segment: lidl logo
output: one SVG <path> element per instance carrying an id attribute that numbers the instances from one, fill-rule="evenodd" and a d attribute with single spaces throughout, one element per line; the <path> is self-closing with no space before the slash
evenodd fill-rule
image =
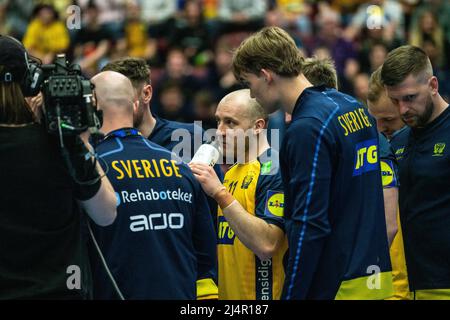
<path id="1" fill-rule="evenodd" d="M 380 163 L 382 180 L 382 184 L 384 188 L 391 187 L 395 187 L 396 185 L 396 180 L 395 173 L 393 169 L 393 165 L 391 161 L 389 160 L 381 160 Z"/>
<path id="2" fill-rule="evenodd" d="M 364 173 L 379 169 L 378 168 L 378 143 L 376 139 L 370 139 L 372 140 L 367 140 L 357 144 L 356 146 L 355 159 L 355 164 L 353 174 L 353 176 L 358 176 Z"/>
<path id="3" fill-rule="evenodd" d="M 436 143 L 434 147 L 434 151 L 433 156 L 442 156 L 446 145 L 445 143 Z"/>
<path id="4" fill-rule="evenodd" d="M 229 225 L 224 216 L 219 216 L 218 219 L 218 244 L 221 244 L 230 245 L 234 244 L 235 234 L 234 232 Z"/>
<path id="5" fill-rule="evenodd" d="M 265 212 L 265 215 L 270 216 L 283 217 L 284 213 L 284 193 L 279 191 L 268 190 Z"/>

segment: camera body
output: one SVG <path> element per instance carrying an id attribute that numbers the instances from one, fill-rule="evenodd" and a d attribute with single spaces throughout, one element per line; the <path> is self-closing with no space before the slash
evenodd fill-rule
<path id="1" fill-rule="evenodd" d="M 64 54 L 59 54 L 56 58 L 53 64 L 39 66 L 35 65 L 31 67 L 30 87 L 42 91 L 43 95 L 45 111 L 45 120 L 48 132 L 53 134 L 72 135 L 80 134 L 88 129 L 93 130 L 98 130 L 101 126 L 102 116 L 101 111 L 95 110 L 93 102 L 93 84 L 82 76 L 79 65 L 69 65 Z"/>

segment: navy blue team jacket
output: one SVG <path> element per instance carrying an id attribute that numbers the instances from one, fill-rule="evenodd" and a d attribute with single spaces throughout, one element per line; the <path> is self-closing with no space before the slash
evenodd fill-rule
<path id="1" fill-rule="evenodd" d="M 423 128 L 414 128 L 406 127 L 391 139 L 391 143 L 399 163 L 399 177 L 400 181 L 399 196 L 399 205 L 409 282 L 411 290 L 450 289 L 450 153 L 448 143 L 450 147 L 450 106 L 445 111 Z"/>
<path id="2" fill-rule="evenodd" d="M 286 133 L 280 152 L 280 162 L 285 193 L 285 208 L 286 228 L 289 244 L 289 253 L 283 299 L 382 299 L 392 295 L 392 278 L 384 212 L 383 195 L 380 173 L 378 138 L 375 121 L 363 106 L 353 98 L 335 90 L 320 86 L 305 89 L 299 97 L 292 115 L 292 122 Z"/>
<path id="3" fill-rule="evenodd" d="M 104 227 L 94 226 L 94 233 L 111 271 L 118 285 L 126 299 L 196 299 L 196 279 L 217 278 L 216 257 L 216 239 L 212 220 L 206 198 L 199 184 L 187 166 L 177 159 L 172 159 L 172 153 L 141 136 L 134 128 L 113 131 L 97 146 L 96 151 L 104 162 L 102 164 L 116 192 L 118 204 L 118 213 L 115 222 L 110 226 Z M 117 297 L 99 259 L 95 257 L 93 261 L 94 299 L 113 299 Z"/>

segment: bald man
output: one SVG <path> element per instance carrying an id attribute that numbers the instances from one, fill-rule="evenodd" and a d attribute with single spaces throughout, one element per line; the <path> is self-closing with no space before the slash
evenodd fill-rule
<path id="1" fill-rule="evenodd" d="M 284 277 L 282 261 L 287 248 L 287 242 L 284 232 L 284 220 L 283 215 L 284 195 L 278 162 L 278 153 L 271 149 L 264 130 L 267 126 L 268 116 L 260 105 L 251 97 L 248 88 L 230 93 L 221 100 L 215 114 L 218 126 L 217 134 L 222 142 L 224 153 L 237 162 L 226 172 L 223 186 L 212 168 L 202 164 L 191 163 L 190 167 L 206 193 L 214 198 L 219 205 L 218 218 L 219 299 L 267 300 L 280 298 Z"/>
<path id="2" fill-rule="evenodd" d="M 217 296 L 217 287 L 213 280 L 217 277 L 215 237 L 213 224 L 207 203 L 206 196 L 187 165 L 175 159 L 171 152 L 151 142 L 133 127 L 133 111 L 138 105 L 131 82 L 124 75 L 108 70 L 95 76 L 92 81 L 95 85 L 95 93 L 98 107 L 103 111 L 104 120 L 101 130 L 106 134 L 105 138 L 96 148 L 115 190 L 118 204 L 118 217 L 113 225 L 108 228 L 95 227 L 94 233 L 107 265 L 117 284 L 116 290 L 98 257 L 93 255 L 92 264 L 94 279 L 94 298 L 99 299 L 181 299 L 196 300 L 197 290 L 214 287 Z"/>

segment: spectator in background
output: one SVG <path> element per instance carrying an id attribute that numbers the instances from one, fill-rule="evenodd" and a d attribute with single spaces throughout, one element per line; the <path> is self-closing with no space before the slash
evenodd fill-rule
<path id="1" fill-rule="evenodd" d="M 369 68 L 366 73 L 370 74 L 379 68 L 383 63 L 388 53 L 388 49 L 386 45 L 383 43 L 378 43 L 373 45 L 370 51 L 369 56 Z"/>
<path id="2" fill-rule="evenodd" d="M 22 39 L 28 27 L 29 19 L 32 14 L 35 4 L 33 1 L 25 0 L 0 0 L 0 30 L 1 34 L 8 34 L 20 40 Z"/>
<path id="3" fill-rule="evenodd" d="M 242 87 L 235 78 L 231 70 L 232 52 L 232 47 L 223 36 L 216 44 L 214 55 L 214 61 L 209 65 L 206 84 L 210 92 L 212 92 L 215 101 L 219 101 L 227 94 Z"/>
<path id="4" fill-rule="evenodd" d="M 177 11 L 177 0 L 141 0 L 139 1 L 141 8 L 141 17 L 144 22 L 148 24 L 149 27 L 148 32 L 153 36 L 159 38 L 167 35 L 167 28 L 170 23 L 172 23 Z"/>
<path id="5" fill-rule="evenodd" d="M 105 63 L 107 55 L 111 47 L 111 43 L 108 32 L 99 22 L 99 9 L 95 4 L 89 3 L 83 14 L 84 20 L 82 27 L 75 35 L 73 43 L 74 47 L 74 62 L 79 64 L 86 76 L 92 76 L 97 73 L 97 70 L 101 68 L 101 64 Z"/>
<path id="6" fill-rule="evenodd" d="M 310 17 L 312 11 L 312 7 L 307 1 L 301 0 L 276 0 L 275 3 L 276 10 L 280 13 L 282 21 L 284 26 L 290 28 L 297 30 L 301 36 L 309 36 L 312 32 L 312 23 Z"/>
<path id="7" fill-rule="evenodd" d="M 266 0 L 221 0 L 219 4 L 218 14 L 218 18 L 220 22 L 219 31 L 220 34 L 239 31 L 256 31 L 264 26 L 264 19 L 267 7 L 267 3 Z"/>
<path id="8" fill-rule="evenodd" d="M 278 1 L 273 1 L 266 13 L 265 22 L 265 26 L 277 26 L 284 29 L 292 36 L 298 47 L 302 46 L 301 38 L 313 35 L 312 34 L 312 23 L 309 17 L 311 13 L 312 9 L 310 5 L 301 1 L 289 0 L 276 0 Z"/>
<path id="9" fill-rule="evenodd" d="M 446 61 L 446 54 L 444 51 L 445 40 L 444 37 L 444 33 L 437 19 L 433 14 L 432 10 L 424 10 L 419 17 L 418 23 L 415 24 L 412 29 L 409 36 L 409 44 L 422 48 L 424 48 L 426 42 L 430 43 L 434 43 L 432 55 L 433 55 L 432 63 L 434 68 L 438 68 L 443 66 L 444 61 Z"/>
<path id="10" fill-rule="evenodd" d="M 69 35 L 63 22 L 59 20 L 59 14 L 52 5 L 37 5 L 33 12 L 33 18 L 26 31 L 23 41 L 24 45 L 30 54 L 40 59 L 44 64 L 48 64 L 52 62 L 56 54 L 65 52 L 69 46 Z"/>
<path id="11" fill-rule="evenodd" d="M 155 99 L 159 104 L 163 100 L 159 98 L 167 83 L 170 83 L 170 92 L 174 92 L 175 87 L 181 92 L 184 102 L 192 101 L 195 92 L 197 92 L 200 88 L 200 82 L 193 74 L 192 66 L 190 66 L 184 53 L 180 48 L 172 48 L 168 53 L 166 64 L 166 67 L 154 91 Z M 158 114 L 161 105 L 157 104 L 155 112 Z M 171 111 L 170 114 L 174 115 Z"/>
<path id="12" fill-rule="evenodd" d="M 324 46 L 319 46 L 314 49 L 311 55 L 312 56 L 317 57 L 317 59 L 332 59 L 330 50 L 328 48 Z M 305 54 L 302 56 L 306 56 Z M 334 62 L 333 63 L 334 65 Z"/>
<path id="13" fill-rule="evenodd" d="M 355 77 L 353 81 L 353 89 L 354 97 L 365 106 L 367 106 L 367 97 L 369 89 L 369 76 L 365 73 L 360 73 L 355 76 Z"/>
<path id="14" fill-rule="evenodd" d="M 123 33 L 125 13 L 125 0 L 107 0 L 109 1 L 101 0 L 77 0 L 78 5 L 84 10 L 93 4 L 97 7 L 99 11 L 98 18 L 98 22 L 107 33 L 110 39 L 117 40 L 121 39 L 124 35 Z"/>
<path id="15" fill-rule="evenodd" d="M 423 11 L 427 11 L 432 10 L 433 15 L 439 22 L 439 24 L 443 31 L 444 35 L 445 43 L 445 47 L 444 51 L 449 53 L 450 49 L 450 19 L 448 18 L 450 15 L 450 1 L 446 0 L 423 0 L 421 5 L 419 5 L 412 15 L 411 20 L 411 26 L 414 27 L 418 22 L 421 15 Z M 450 67 L 448 61 L 446 67 Z"/>
<path id="16" fill-rule="evenodd" d="M 158 88 L 159 93 L 158 110 L 158 116 L 173 121 L 183 122 L 188 123 L 193 121 L 192 112 L 192 108 L 188 103 L 187 99 L 183 91 L 183 89 L 178 82 L 172 81 L 166 81 L 162 86 Z"/>
<path id="17" fill-rule="evenodd" d="M 212 53 L 210 49 L 210 42 L 207 29 L 204 23 L 203 18 L 202 6 L 199 0 L 187 0 L 184 5 L 184 9 L 182 12 L 182 16 L 175 21 L 175 28 L 170 43 L 171 46 L 180 46 L 191 65 L 202 66 L 209 62 L 212 58 Z"/>
<path id="18" fill-rule="evenodd" d="M 60 18 L 60 19 L 64 20 L 68 17 L 67 8 L 74 3 L 74 0 L 33 0 L 27 2 L 31 2 L 41 4 L 45 4 L 53 6 L 58 13 Z"/>
<path id="19" fill-rule="evenodd" d="M 388 42 L 392 42 L 394 38 L 403 39 L 405 38 L 403 13 L 401 5 L 398 1 L 388 0 L 373 0 L 368 3 L 361 4 L 357 12 L 354 16 L 350 24 L 346 29 L 344 35 L 347 40 L 352 41 L 360 35 L 362 30 L 366 27 L 369 29 L 381 30 L 383 34 L 383 39 Z"/>
<path id="20" fill-rule="evenodd" d="M 333 9 L 341 14 L 343 22 L 343 25 L 347 26 L 353 17 L 353 16 L 355 12 L 362 3 L 366 2 L 366 0 L 331 0 L 327 2 L 329 2 L 332 9 Z"/>
<path id="21" fill-rule="evenodd" d="M 323 7 L 316 18 L 316 25 L 318 29 L 317 35 L 305 40 L 305 45 L 310 55 L 317 47 L 325 47 L 329 49 L 332 57 L 335 62 L 338 76 L 343 76 L 345 68 L 349 60 L 356 60 L 357 56 L 357 53 L 353 43 L 340 36 L 342 30 L 341 27 L 340 15 L 335 11 L 329 8 Z"/>
<path id="22" fill-rule="evenodd" d="M 194 120 L 202 122 L 202 127 L 205 131 L 212 128 L 216 128 L 217 124 L 215 118 L 215 113 L 217 105 L 214 100 L 212 94 L 207 90 L 201 90 L 196 93 L 193 100 L 194 106 L 193 105 L 194 113 Z"/>
<path id="23" fill-rule="evenodd" d="M 157 40 L 157 49 L 159 58 L 157 62 L 157 66 L 163 66 L 165 61 L 164 58 L 167 54 L 168 47 L 169 43 L 168 42 L 174 29 L 174 21 L 177 11 L 177 0 L 139 0 L 141 8 L 141 19 L 148 27 L 147 31 L 150 37 Z"/>
<path id="24" fill-rule="evenodd" d="M 146 25 L 141 19 L 141 8 L 137 1 L 132 0 L 127 2 L 126 10 L 125 33 L 125 42 L 126 52 L 125 56 L 129 56 L 142 58 L 150 62 L 156 58 L 157 45 L 155 40 L 147 35 Z"/>
<path id="25" fill-rule="evenodd" d="M 442 61 L 441 57 L 439 54 L 439 50 L 436 45 L 436 44 L 432 38 L 428 38 L 423 40 L 423 50 L 425 51 L 431 62 L 433 67 L 433 73 L 438 77 L 440 94 L 448 101 L 450 100 L 450 71 L 448 66 L 446 67 L 444 62 L 440 67 L 438 61 Z"/>

